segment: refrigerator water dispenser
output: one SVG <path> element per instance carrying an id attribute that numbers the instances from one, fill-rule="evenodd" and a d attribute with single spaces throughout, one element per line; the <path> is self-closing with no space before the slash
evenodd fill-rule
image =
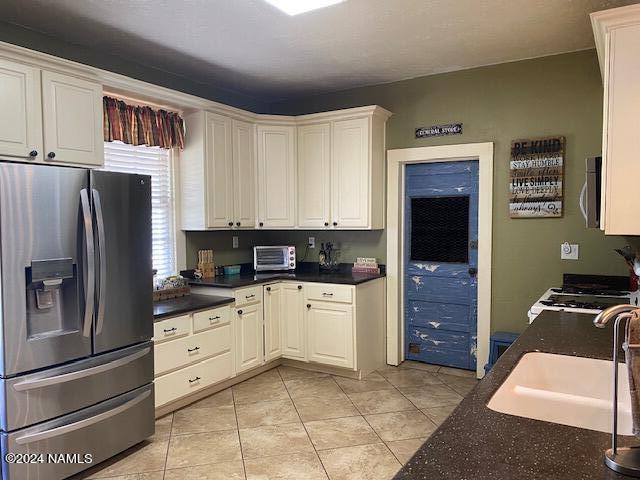
<path id="1" fill-rule="evenodd" d="M 74 264 L 71 258 L 63 258 L 61 259 L 35 260 L 31 262 L 31 266 L 26 268 L 27 320 L 27 333 L 30 338 L 45 336 L 51 334 L 58 334 L 62 331 L 77 330 L 79 326 L 77 312 L 73 312 L 73 306 L 77 305 L 77 278 Z M 69 306 L 65 310 L 65 305 Z"/>

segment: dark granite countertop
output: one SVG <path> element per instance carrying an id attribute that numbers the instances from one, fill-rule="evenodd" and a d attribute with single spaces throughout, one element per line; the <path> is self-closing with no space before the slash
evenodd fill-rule
<path id="1" fill-rule="evenodd" d="M 231 297 L 214 296 L 195 294 L 190 295 L 156 302 L 153 303 L 154 315 L 154 321 L 158 321 L 168 317 L 184 313 L 206 309 L 232 303 L 236 300 Z"/>
<path id="2" fill-rule="evenodd" d="M 305 271 L 292 273 L 280 272 L 259 273 L 249 272 L 236 275 L 222 276 L 218 276 L 189 281 L 190 285 L 195 286 L 224 287 L 222 288 L 235 288 L 270 282 L 280 280 L 290 280 L 306 282 L 357 285 L 362 283 L 384 277 L 386 275 L 382 273 L 378 274 L 371 274 L 355 273 L 343 271 L 328 273 L 321 273 L 317 271 Z"/>
<path id="3" fill-rule="evenodd" d="M 533 479 L 546 480 L 615 479 L 630 478 L 614 473 L 603 464 L 603 452 L 610 446 L 610 434 L 499 413 L 489 409 L 486 404 L 525 353 L 535 351 L 612 360 L 612 322 L 603 329 L 596 329 L 592 323 L 593 315 L 560 312 L 544 311 L 534 322 L 500 358 L 489 373 L 472 391 L 400 471 L 394 479 L 440 479 L 463 480 L 490 479 Z M 631 437 L 620 437 L 620 444 L 639 443 Z"/>

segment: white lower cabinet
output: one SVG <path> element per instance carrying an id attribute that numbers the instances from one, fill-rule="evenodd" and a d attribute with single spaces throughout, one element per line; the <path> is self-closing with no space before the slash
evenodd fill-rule
<path id="1" fill-rule="evenodd" d="M 154 346 L 155 404 L 157 408 L 196 392 L 206 387 L 234 376 L 233 348 L 233 329 L 229 323 L 230 315 L 230 306 L 223 306 L 185 315 L 181 315 L 159 321 L 154 324 Z"/>
<path id="2" fill-rule="evenodd" d="M 264 350 L 265 362 L 282 356 L 282 341 L 283 285 L 279 283 L 264 286 L 263 300 L 264 304 Z"/>
<path id="3" fill-rule="evenodd" d="M 310 300 L 306 307 L 307 311 L 306 315 L 308 332 L 309 361 L 347 368 L 354 368 L 354 349 L 353 306 L 349 304 L 343 304 L 327 301 L 314 301 Z"/>
<path id="4" fill-rule="evenodd" d="M 282 345 L 282 357 L 298 360 L 307 360 L 306 341 L 306 331 L 304 317 L 304 286 L 300 284 L 283 283 L 282 288 L 282 308 L 281 313 Z"/>
<path id="5" fill-rule="evenodd" d="M 261 302 L 249 305 L 236 307 L 234 313 L 235 335 L 235 357 L 236 373 L 240 373 L 263 364 L 264 355 L 263 352 L 263 307 Z"/>

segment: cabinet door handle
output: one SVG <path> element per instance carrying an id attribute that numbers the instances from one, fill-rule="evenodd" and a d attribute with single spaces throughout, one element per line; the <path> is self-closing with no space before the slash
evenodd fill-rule
<path id="1" fill-rule="evenodd" d="M 309 309 L 311 308 L 311 304 L 307 304 L 306 306 L 308 310 Z"/>
<path id="2" fill-rule="evenodd" d="M 299 285 L 297 286 L 298 290 L 302 290 L 303 286 L 302 288 L 302 285 Z"/>
<path id="3" fill-rule="evenodd" d="M 177 329 L 176 327 L 173 327 L 169 329 L 165 329 L 163 330 L 165 334 L 175 333 L 173 332 L 177 331 Z"/>
<path id="4" fill-rule="evenodd" d="M 243 311 L 241 310 L 239 310 L 237 311 L 238 315 L 242 315 L 243 313 Z"/>
<path id="5" fill-rule="evenodd" d="M 189 383 L 193 383 L 197 382 L 202 379 L 198 376 L 197 376 L 193 379 L 188 379 Z"/>
<path id="6" fill-rule="evenodd" d="M 192 348 L 188 348 L 187 351 L 190 353 L 200 350 L 200 347 L 196 347 Z"/>

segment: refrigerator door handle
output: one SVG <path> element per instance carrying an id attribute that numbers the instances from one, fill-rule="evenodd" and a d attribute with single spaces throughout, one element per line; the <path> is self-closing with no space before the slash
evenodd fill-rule
<path id="1" fill-rule="evenodd" d="M 91 335 L 91 326 L 94 309 L 95 285 L 95 254 L 92 219 L 88 194 L 86 187 L 80 191 L 80 197 L 84 228 L 86 255 L 86 271 L 84 276 L 85 282 L 84 288 L 85 296 L 85 305 L 83 325 L 83 336 L 88 337 Z"/>
<path id="2" fill-rule="evenodd" d="M 55 437 L 84 428 L 107 419 L 115 416 L 145 400 L 151 393 L 150 389 L 117 407 L 94 416 L 69 424 L 54 428 L 41 432 L 21 436 L 15 439 L 17 444 L 22 445 L 33 443 Z"/>
<path id="3" fill-rule="evenodd" d="M 67 373 L 38 379 L 28 380 L 16 383 L 12 388 L 17 391 L 23 391 L 36 389 L 67 382 L 83 378 L 107 371 L 112 370 L 130 363 L 146 355 L 150 352 L 151 348 L 147 347 L 139 352 L 120 358 L 104 364 L 74 372 Z"/>
<path id="4" fill-rule="evenodd" d="M 96 334 L 101 333 L 104 322 L 104 317 L 106 293 L 106 253 L 104 220 L 99 192 L 95 189 L 92 189 L 92 197 L 95 210 L 96 222 L 98 237 L 98 242 L 99 258 L 98 267 L 99 275 L 98 306 L 96 329 Z"/>

